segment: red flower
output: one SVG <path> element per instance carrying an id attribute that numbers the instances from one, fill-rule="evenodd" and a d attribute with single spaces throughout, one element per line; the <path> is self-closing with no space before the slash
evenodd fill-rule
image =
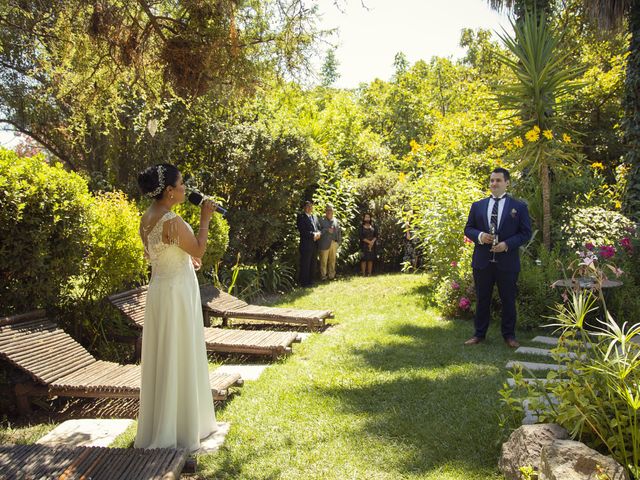
<path id="1" fill-rule="evenodd" d="M 458 264 L 456 261 L 452 261 L 450 265 L 452 266 L 450 267 L 456 268 Z"/>
<path id="2" fill-rule="evenodd" d="M 468 310 L 470 307 L 471 303 L 469 299 L 465 297 L 461 297 L 459 301 L 459 307 L 463 310 Z"/>
<path id="3" fill-rule="evenodd" d="M 589 251 L 593 251 L 595 247 L 595 245 L 593 243 L 589 242 L 584 245 L 585 249 Z"/>
<path id="4" fill-rule="evenodd" d="M 599 247 L 599 254 L 603 259 L 607 259 L 611 258 L 615 255 L 616 251 L 614 247 L 612 246 L 604 245 Z"/>
<path id="5" fill-rule="evenodd" d="M 625 237 L 620 240 L 620 245 L 625 251 L 629 252 L 633 250 L 633 245 L 632 247 L 631 241 L 629 237 Z"/>

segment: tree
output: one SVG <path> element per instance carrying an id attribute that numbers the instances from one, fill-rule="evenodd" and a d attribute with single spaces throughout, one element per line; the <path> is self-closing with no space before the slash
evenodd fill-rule
<path id="1" fill-rule="evenodd" d="M 558 49 L 559 38 L 551 33 L 544 15 L 538 16 L 533 13 L 527 13 L 521 22 L 513 22 L 514 36 L 501 35 L 502 42 L 514 57 L 499 55 L 500 60 L 512 70 L 517 80 L 515 84 L 501 86 L 497 96 L 502 108 L 514 112 L 516 126 L 512 131 L 513 142 L 524 147 L 515 153 L 516 166 L 522 170 L 526 168 L 537 171 L 540 180 L 543 211 L 542 218 L 543 243 L 548 250 L 551 245 L 551 185 L 550 170 L 560 170 L 573 156 L 571 150 L 566 148 L 566 142 L 558 141 L 562 134 L 567 135 L 566 115 L 561 114 L 566 102 L 567 96 L 582 86 L 574 81 L 582 72 L 582 68 L 568 67 L 570 53 L 561 53 Z"/>
<path id="2" fill-rule="evenodd" d="M 584 2 L 589 16 L 596 21 L 601 28 L 608 30 L 618 29 L 626 18 L 630 34 L 629 52 L 626 67 L 625 93 L 623 102 L 625 110 L 625 138 L 627 149 L 625 160 L 630 169 L 624 201 L 624 211 L 636 221 L 640 221 L 640 0 L 585 0 Z"/>
<path id="3" fill-rule="evenodd" d="M 35 139 L 74 170 L 106 172 L 117 185 L 130 182 L 131 167 L 157 156 L 166 158 L 176 142 L 176 127 L 188 116 L 191 105 L 201 97 L 212 96 L 223 105 L 251 92 L 263 77 L 294 72 L 307 65 L 310 49 L 320 34 L 315 27 L 316 9 L 307 7 L 299 0 L 204 0 L 200 1 L 140 0 L 125 2 L 114 0 L 49 2 L 42 0 L 6 0 L 0 3 L 0 121 Z M 150 120 L 158 121 L 159 127 L 155 138 L 146 127 Z"/>
<path id="4" fill-rule="evenodd" d="M 324 87 L 328 87 L 332 85 L 339 79 L 340 75 L 338 71 L 339 63 L 335 55 L 335 48 L 333 48 L 328 51 L 323 64 L 321 71 L 321 85 Z"/>
<path id="5" fill-rule="evenodd" d="M 619 28 L 626 19 L 630 35 L 629 50 L 626 66 L 625 93 L 623 102 L 625 110 L 625 139 L 627 150 L 625 161 L 629 166 L 629 175 L 624 200 L 624 211 L 636 221 L 640 220 L 640 0 L 584 0 L 583 3 L 589 17 L 593 20 L 604 30 L 610 31 Z M 496 9 L 512 9 L 526 1 L 546 2 L 546 0 L 489 0 L 489 4 Z"/>

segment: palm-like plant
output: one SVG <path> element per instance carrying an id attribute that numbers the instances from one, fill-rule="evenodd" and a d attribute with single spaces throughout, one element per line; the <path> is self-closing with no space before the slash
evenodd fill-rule
<path id="1" fill-rule="evenodd" d="M 558 47 L 559 39 L 549 31 L 544 14 L 538 15 L 534 12 L 528 12 L 517 22 L 511 22 L 514 32 L 513 37 L 507 34 L 499 35 L 502 41 L 512 56 L 499 55 L 499 59 L 513 72 L 517 81 L 511 85 L 501 86 L 497 98 L 502 109 L 513 111 L 519 118 L 510 135 L 518 139 L 523 148 L 517 150 L 516 167 L 538 172 L 542 194 L 542 224 L 543 244 L 550 249 L 551 215 L 551 198 L 550 169 L 558 170 L 575 158 L 575 154 L 559 137 L 568 130 L 565 119 L 569 116 L 562 114 L 565 109 L 564 99 L 582 85 L 576 81 L 582 72 L 581 67 L 569 67 L 570 53 L 560 53 Z"/>
<path id="2" fill-rule="evenodd" d="M 629 54 L 627 61 L 624 102 L 625 112 L 625 134 L 627 149 L 625 161 L 630 167 L 630 171 L 624 201 L 624 210 L 636 221 L 640 221 L 640 0 L 583 0 L 586 12 L 602 29 L 608 30 L 619 28 L 627 19 L 630 36 Z M 517 14 L 533 2 L 544 2 L 548 4 L 548 0 L 487 0 L 491 7 L 497 10 L 513 10 Z"/>

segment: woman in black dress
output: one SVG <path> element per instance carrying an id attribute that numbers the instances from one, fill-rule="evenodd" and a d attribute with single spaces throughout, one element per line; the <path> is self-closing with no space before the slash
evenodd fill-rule
<path id="1" fill-rule="evenodd" d="M 364 277 L 365 274 L 371 276 L 374 262 L 377 258 L 377 250 L 378 230 L 372 220 L 371 214 L 365 213 L 363 217 L 363 221 L 359 233 L 361 253 L 361 273 Z"/>

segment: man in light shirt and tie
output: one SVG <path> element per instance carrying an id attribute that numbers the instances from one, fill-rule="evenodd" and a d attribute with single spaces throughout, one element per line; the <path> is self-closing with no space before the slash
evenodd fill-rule
<path id="1" fill-rule="evenodd" d="M 475 333 L 464 345 L 477 345 L 485 340 L 490 320 L 490 310 L 493 287 L 497 284 L 502 306 L 501 334 L 506 344 L 513 349 L 519 346 L 515 336 L 517 281 L 520 269 L 519 247 L 527 242 L 531 237 L 531 222 L 526 204 L 505 194 L 510 182 L 509 171 L 503 168 L 495 168 L 491 174 L 490 183 L 491 197 L 472 203 L 464 234 L 475 243 L 472 261 L 473 272 L 477 302 L 474 320 Z"/>

